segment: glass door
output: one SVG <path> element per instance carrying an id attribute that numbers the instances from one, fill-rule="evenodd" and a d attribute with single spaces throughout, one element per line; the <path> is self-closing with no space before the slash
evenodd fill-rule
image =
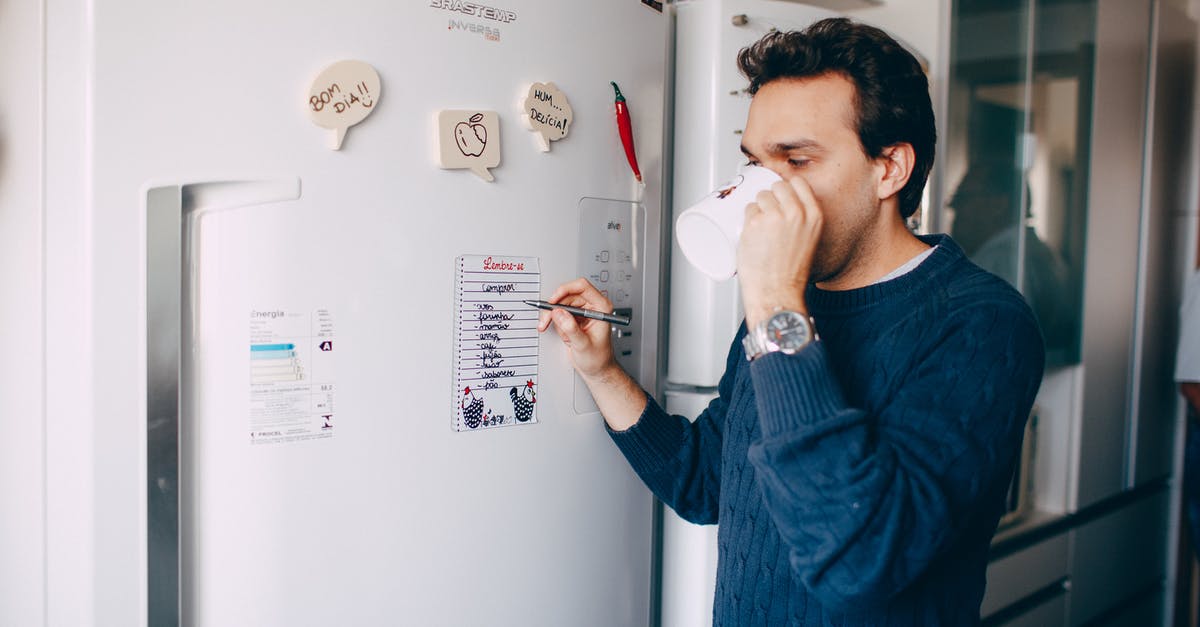
<path id="1" fill-rule="evenodd" d="M 1096 6 L 1094 0 L 957 0 L 953 2 L 945 165 L 947 193 L 934 224 L 951 234 L 975 263 L 1008 281 L 1024 295 L 1038 317 L 1047 345 L 1048 367 L 1079 363 L 1081 307 L 1094 52 Z"/>

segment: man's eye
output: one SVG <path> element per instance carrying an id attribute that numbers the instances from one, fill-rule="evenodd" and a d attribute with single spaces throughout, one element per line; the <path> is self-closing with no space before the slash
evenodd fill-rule
<path id="1" fill-rule="evenodd" d="M 756 160 L 752 159 L 748 159 L 744 166 L 758 166 L 762 164 Z"/>
<path id="2" fill-rule="evenodd" d="M 807 166 L 811 161 L 807 159 L 789 159 L 788 164 L 793 167 L 803 167 Z"/>

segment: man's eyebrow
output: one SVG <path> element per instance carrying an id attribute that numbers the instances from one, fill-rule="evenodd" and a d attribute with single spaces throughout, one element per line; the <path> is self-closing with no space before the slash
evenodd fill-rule
<path id="1" fill-rule="evenodd" d="M 802 139 L 793 141 L 771 143 L 766 146 L 767 154 L 785 154 L 795 150 L 800 150 L 810 152 L 824 152 L 824 147 L 816 141 L 809 139 Z M 748 156 L 753 156 L 753 154 L 744 144 L 739 147 L 744 155 Z"/>

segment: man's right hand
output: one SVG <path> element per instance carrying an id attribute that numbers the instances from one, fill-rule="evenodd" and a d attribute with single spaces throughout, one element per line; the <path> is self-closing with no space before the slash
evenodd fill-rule
<path id="1" fill-rule="evenodd" d="M 576 317 L 561 308 L 539 312 L 539 331 L 546 332 L 552 321 L 560 338 L 568 348 L 571 361 L 577 372 L 586 380 L 602 376 L 604 372 L 617 366 L 611 342 L 611 327 L 609 323 L 598 320 Z M 586 279 L 579 278 L 560 286 L 546 301 L 552 304 L 560 304 L 606 312 L 612 312 L 612 303 Z"/>
<path id="2" fill-rule="evenodd" d="M 786 309 L 808 314 L 804 297 L 817 245 L 823 228 L 824 214 L 812 190 L 802 176 L 793 176 L 787 180 L 775 182 L 769 190 L 762 191 L 746 208 L 744 228 L 737 247 L 737 269 L 747 325 L 751 329 L 771 316 L 775 310 Z"/>
<path id="3" fill-rule="evenodd" d="M 646 406 L 646 393 L 617 363 L 611 341 L 611 325 L 604 321 L 576 317 L 562 309 L 540 311 L 538 331 L 545 332 L 553 322 L 556 331 L 567 349 L 572 364 L 587 386 L 609 426 L 616 431 L 622 431 L 635 424 Z M 583 277 L 559 286 L 546 302 L 608 312 L 612 311 L 612 302 Z"/>

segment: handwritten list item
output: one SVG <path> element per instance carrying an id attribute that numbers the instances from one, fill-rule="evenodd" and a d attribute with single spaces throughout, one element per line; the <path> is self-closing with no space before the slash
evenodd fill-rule
<path id="1" fill-rule="evenodd" d="M 493 427 L 536 422 L 536 403 L 538 360 L 538 312 L 521 301 L 540 298 L 540 270 L 537 258 L 493 255 L 464 255 L 456 258 L 455 315 L 455 370 L 453 400 L 453 426 L 456 431 L 467 431 Z"/>

